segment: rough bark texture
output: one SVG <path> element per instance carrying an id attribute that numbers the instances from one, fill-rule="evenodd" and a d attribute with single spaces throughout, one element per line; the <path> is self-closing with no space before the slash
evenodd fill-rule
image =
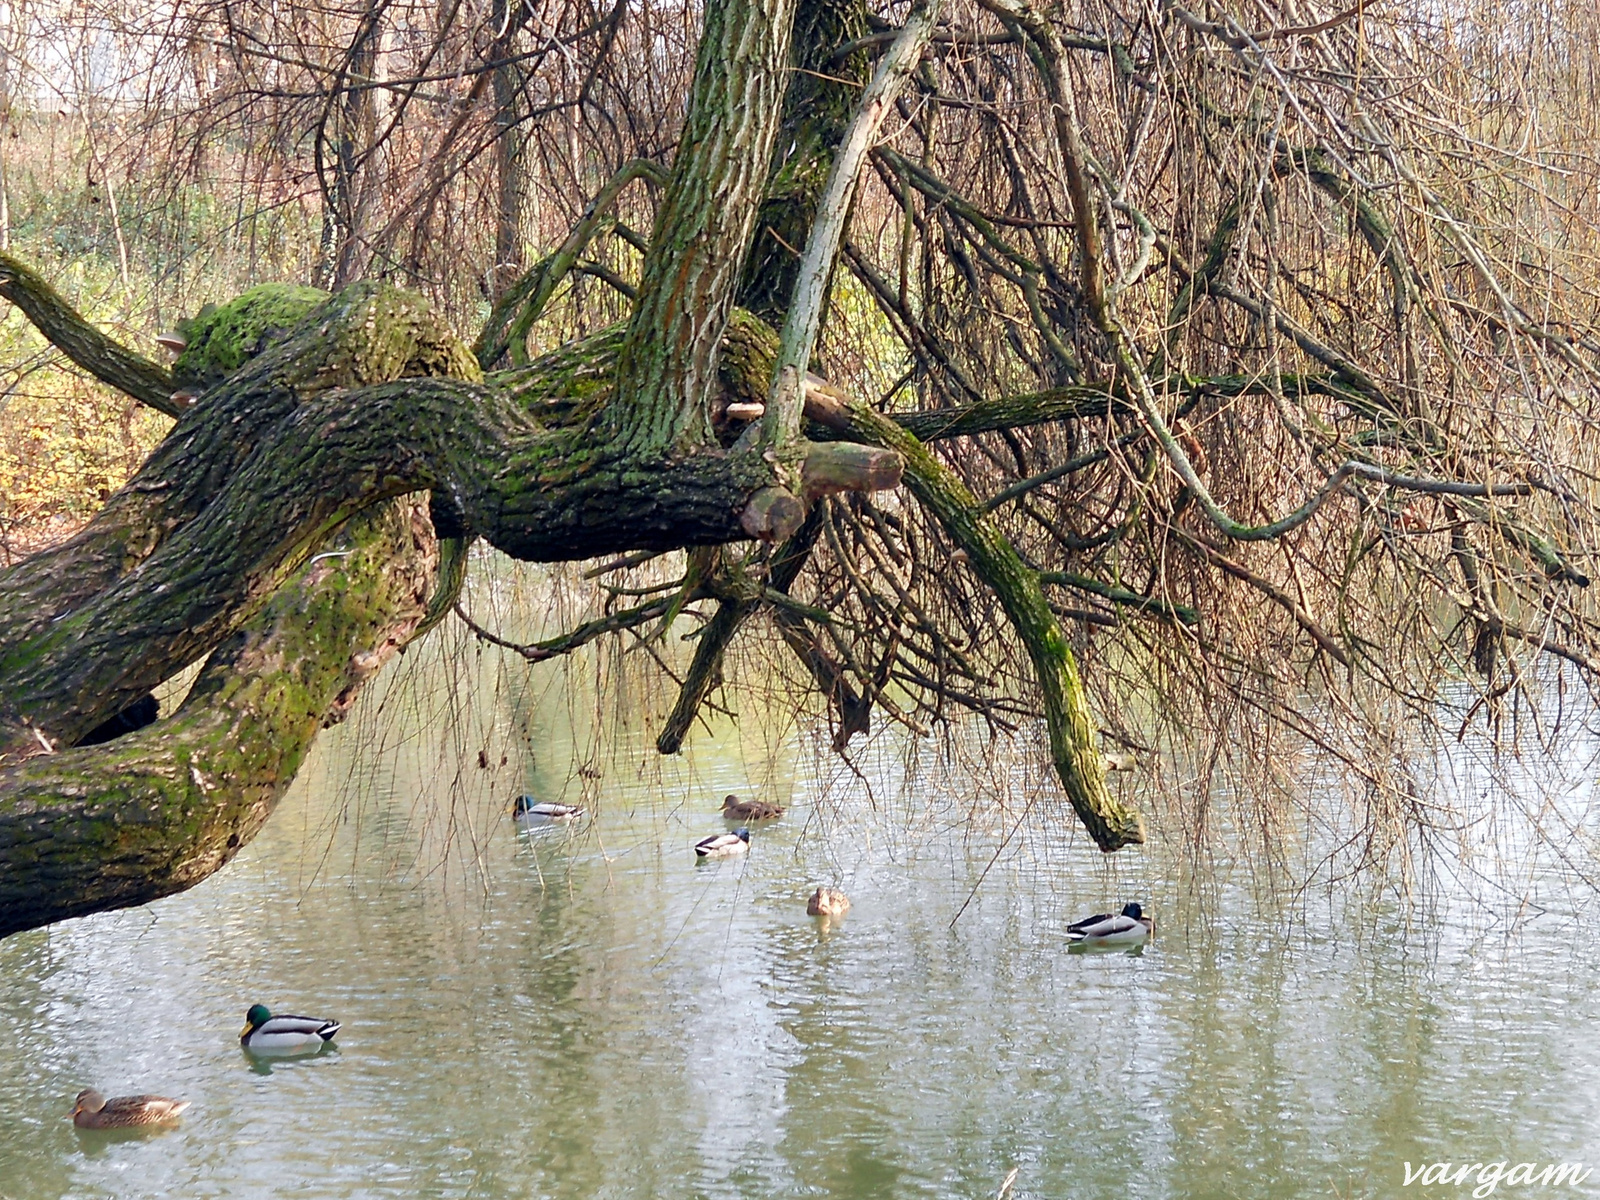
<path id="1" fill-rule="evenodd" d="M 320 289 L 287 284 L 263 284 L 250 289 L 226 305 L 207 305 L 195 317 L 179 322 L 177 331 L 187 342 L 172 367 L 173 381 L 192 395 L 191 403 L 203 392 L 239 370 L 243 365 L 289 335 L 312 312 L 331 298 Z"/>
<path id="2" fill-rule="evenodd" d="M 730 323 L 724 359 L 737 352 L 739 373 L 757 387 L 741 399 L 766 405 L 780 346 L 773 327 L 782 326 L 799 278 L 802 249 L 811 230 L 837 148 L 846 131 L 871 64 L 861 49 L 833 62 L 834 50 L 866 32 L 868 7 L 860 0 L 800 0 L 795 16 L 792 61 L 778 145 L 739 290 L 739 302 L 749 319 Z M 723 653 L 746 621 L 764 606 L 754 597 L 725 597 L 697 643 L 695 656 L 658 743 L 660 753 L 678 753 L 710 689 L 720 680 Z M 803 526 L 773 561 L 773 587 L 785 592 L 794 579 L 778 583 L 786 562 L 797 572 L 809 553 L 810 541 Z M 818 655 L 801 653 L 826 696 L 834 697 L 840 689 L 824 679 Z M 792 624 L 784 630 L 792 646 L 805 638 Z M 840 702 L 860 703 L 852 692 Z"/>
<path id="3" fill-rule="evenodd" d="M 414 300 L 386 288 L 362 287 L 321 308 L 295 333 L 206 397 L 132 483 L 74 543 L 30 562 L 3 594 L 12 620 L 0 649 L 13 753 L 28 753 L 44 743 L 68 744 L 206 651 L 262 604 L 334 528 L 372 505 L 408 491 L 437 487 L 458 520 L 516 558 L 543 561 L 732 541 L 749 534 L 750 513 L 783 512 L 768 533 L 797 526 L 762 454 L 708 450 L 688 460 L 622 462 L 590 441 L 590 417 L 611 402 L 620 331 L 607 331 L 526 368 L 473 382 L 473 360 Z M 828 432 L 886 448 L 817 444 L 804 469 L 808 495 L 891 487 L 899 481 L 900 447 L 878 427 Z M 723 387 L 730 395 L 753 393 L 770 374 L 777 340 L 769 328 L 742 314 L 729 325 Z M 1058 414 L 1060 397 L 996 403 L 1008 421 Z M 328 386 L 389 373 L 414 377 L 362 388 Z M 1063 723 L 1083 706 L 1069 678 L 1060 708 Z M 953 427 L 982 427 L 982 413 L 964 412 L 948 419 Z M 1074 403 L 1106 403 L 1102 394 L 1071 398 Z"/>
<path id="4" fill-rule="evenodd" d="M 127 574 L 157 551 L 169 535 L 204 509 L 223 486 L 259 448 L 279 422 L 305 400 L 334 389 L 351 388 L 406 376 L 476 375 L 476 367 L 452 332 L 421 299 L 384 285 L 366 284 L 349 289 L 307 318 L 297 334 L 259 356 L 196 407 L 185 411 L 174 429 L 136 474 L 77 536 L 0 572 L 0 679 L 30 635 Z"/>
<path id="5" fill-rule="evenodd" d="M 423 617 L 436 559 L 432 533 L 420 498 L 380 508 L 344 527 L 331 554 L 307 566 L 244 627 L 217 648 L 176 714 L 109 744 L 35 757 L 0 774 L 0 936 L 80 914 L 141 903 L 191 887 L 225 863 L 254 835 L 289 785 L 319 728 L 347 709 L 356 689 L 411 635 Z"/>
<path id="6" fill-rule="evenodd" d="M 746 508 L 771 482 L 771 464 L 757 451 L 729 454 L 714 445 L 685 460 L 621 459 L 593 437 L 587 420 L 614 400 L 618 330 L 563 348 L 532 367 L 477 382 L 473 358 L 417 299 L 383 286 L 362 285 L 317 310 L 294 335 L 264 353 L 189 412 L 138 474 L 79 536 L 0 575 L 0 715 L 10 727 L 6 750 L 29 753 L 40 735 L 66 745 L 204 652 L 267 597 L 340 522 L 374 504 L 413 490 L 437 488 L 466 526 L 515 558 L 552 561 L 623 551 L 721 543 L 747 536 Z M 817 491 L 894 486 L 898 463 L 890 456 L 818 446 Z M 773 333 L 741 317 L 728 365 L 767 377 Z M 756 388 L 755 376 L 733 382 L 737 394 Z M 353 388 L 387 376 L 401 381 Z"/>
<path id="7" fill-rule="evenodd" d="M 717 351 L 735 299 L 735 289 L 763 194 L 782 107 L 795 0 L 712 0 L 707 4 L 688 121 L 655 229 L 619 371 L 619 389 L 631 399 L 614 410 L 616 450 L 631 455 L 683 453 L 713 442 L 706 400 L 714 389 Z"/>
<path id="8" fill-rule="evenodd" d="M 0 573 L 0 753 L 29 753 L 46 742 L 67 744 L 205 651 L 309 553 L 308 545 L 254 540 L 265 535 L 250 524 L 273 495 L 296 490 L 317 513 L 330 510 L 315 498 L 320 481 L 341 473 L 315 461 L 308 476 L 272 480 L 271 453 L 297 432 L 293 417 L 301 406 L 324 398 L 332 409 L 362 402 L 351 387 L 408 376 L 477 376 L 474 359 L 422 301 L 384 285 L 354 287 L 309 316 L 295 335 L 262 354 L 186 413 L 137 474 L 77 536 Z M 214 601 L 222 573 L 246 559 L 258 564 L 251 578 L 234 580 L 241 606 L 202 633 L 183 626 Z M 344 514 L 429 484 L 425 478 L 414 486 L 378 486 Z M 116 597 L 140 595 L 136 610 L 118 610 Z M 123 687 L 107 681 L 110 675 L 139 677 Z M 129 663 L 123 672 L 109 666 L 115 658 Z M 238 485 L 248 474 L 257 493 Z"/>

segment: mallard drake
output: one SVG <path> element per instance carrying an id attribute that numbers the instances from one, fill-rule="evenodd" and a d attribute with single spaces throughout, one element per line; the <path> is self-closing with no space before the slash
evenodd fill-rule
<path id="1" fill-rule="evenodd" d="M 736 795 L 728 794 L 723 802 L 722 813 L 725 819 L 744 821 L 760 821 L 776 819 L 783 816 L 785 808 L 775 804 L 759 801 L 740 801 Z"/>
<path id="2" fill-rule="evenodd" d="M 708 837 L 697 843 L 694 848 L 696 855 L 702 858 L 725 857 L 744 853 L 748 848 L 750 837 L 749 829 L 741 828 L 732 832 Z"/>
<path id="3" fill-rule="evenodd" d="M 514 819 L 534 823 L 554 822 L 575 820 L 583 815 L 585 811 L 583 807 L 551 802 L 538 802 L 530 795 L 523 795 L 518 797 L 514 804 L 513 811 Z"/>
<path id="4" fill-rule="evenodd" d="M 807 913 L 812 916 L 834 917 L 841 916 L 850 909 L 851 903 L 848 897 L 840 890 L 826 887 L 818 887 L 807 902 Z"/>
<path id="5" fill-rule="evenodd" d="M 191 1102 L 146 1094 L 107 1099 L 97 1089 L 89 1088 L 78 1093 L 71 1116 L 76 1127 L 86 1129 L 120 1129 L 173 1123 Z"/>
<path id="6" fill-rule="evenodd" d="M 333 1039 L 342 1026 L 338 1021 L 287 1015 L 273 1016 L 265 1005 L 255 1004 L 247 1010 L 246 1023 L 239 1036 L 242 1046 L 251 1051 L 300 1051 L 317 1049 Z"/>
<path id="7" fill-rule="evenodd" d="M 1155 918 L 1143 916 L 1140 904 L 1134 903 L 1126 904 L 1120 914 L 1099 914 L 1083 919 L 1068 926 L 1067 931 L 1068 938 L 1075 943 L 1106 945 L 1134 945 L 1144 943 L 1154 934 Z"/>

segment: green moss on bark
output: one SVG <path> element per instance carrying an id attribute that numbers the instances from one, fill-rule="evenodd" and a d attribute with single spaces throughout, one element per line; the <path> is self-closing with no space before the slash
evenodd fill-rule
<path id="1" fill-rule="evenodd" d="M 355 690 L 399 647 L 423 619 L 437 555 L 420 497 L 379 508 L 346 526 L 336 545 L 341 556 L 319 559 L 284 586 L 255 618 L 216 649 L 180 710 L 169 718 L 109 744 L 41 756 L 0 772 L 0 936 L 88 912 L 139 904 L 193 886 L 226 862 L 253 837 L 291 782 L 319 728 L 346 709 Z"/>
<path id="2" fill-rule="evenodd" d="M 207 305 L 195 317 L 179 322 L 178 331 L 188 342 L 172 367 L 173 380 L 182 388 L 199 391 L 213 386 L 293 331 L 306 316 L 329 299 L 328 294 L 316 288 L 287 284 L 264 284 L 250 289 L 225 305 Z"/>

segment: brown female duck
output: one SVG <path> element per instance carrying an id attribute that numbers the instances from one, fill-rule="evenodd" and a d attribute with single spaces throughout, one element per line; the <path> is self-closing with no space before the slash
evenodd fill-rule
<path id="1" fill-rule="evenodd" d="M 848 897 L 840 890 L 823 886 L 817 888 L 807 902 L 807 913 L 812 916 L 833 917 L 841 916 L 850 909 L 851 903 Z"/>
<path id="2" fill-rule="evenodd" d="M 89 1087 L 78 1094 L 71 1115 L 76 1126 L 85 1129 L 121 1129 L 168 1124 L 175 1121 L 191 1102 L 146 1094 L 107 1099 L 98 1091 Z"/>
<path id="3" fill-rule="evenodd" d="M 736 795 L 729 794 L 725 798 L 722 810 L 723 818 L 744 822 L 770 820 L 782 817 L 785 811 L 784 807 L 778 805 L 760 801 L 740 801 Z"/>

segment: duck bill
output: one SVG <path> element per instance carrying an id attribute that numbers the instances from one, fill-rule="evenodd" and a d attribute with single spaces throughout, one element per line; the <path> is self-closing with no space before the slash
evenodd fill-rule
<path id="1" fill-rule="evenodd" d="M 248 1022 L 240 1031 L 238 1037 L 242 1041 L 251 1033 L 252 1027 Z"/>

